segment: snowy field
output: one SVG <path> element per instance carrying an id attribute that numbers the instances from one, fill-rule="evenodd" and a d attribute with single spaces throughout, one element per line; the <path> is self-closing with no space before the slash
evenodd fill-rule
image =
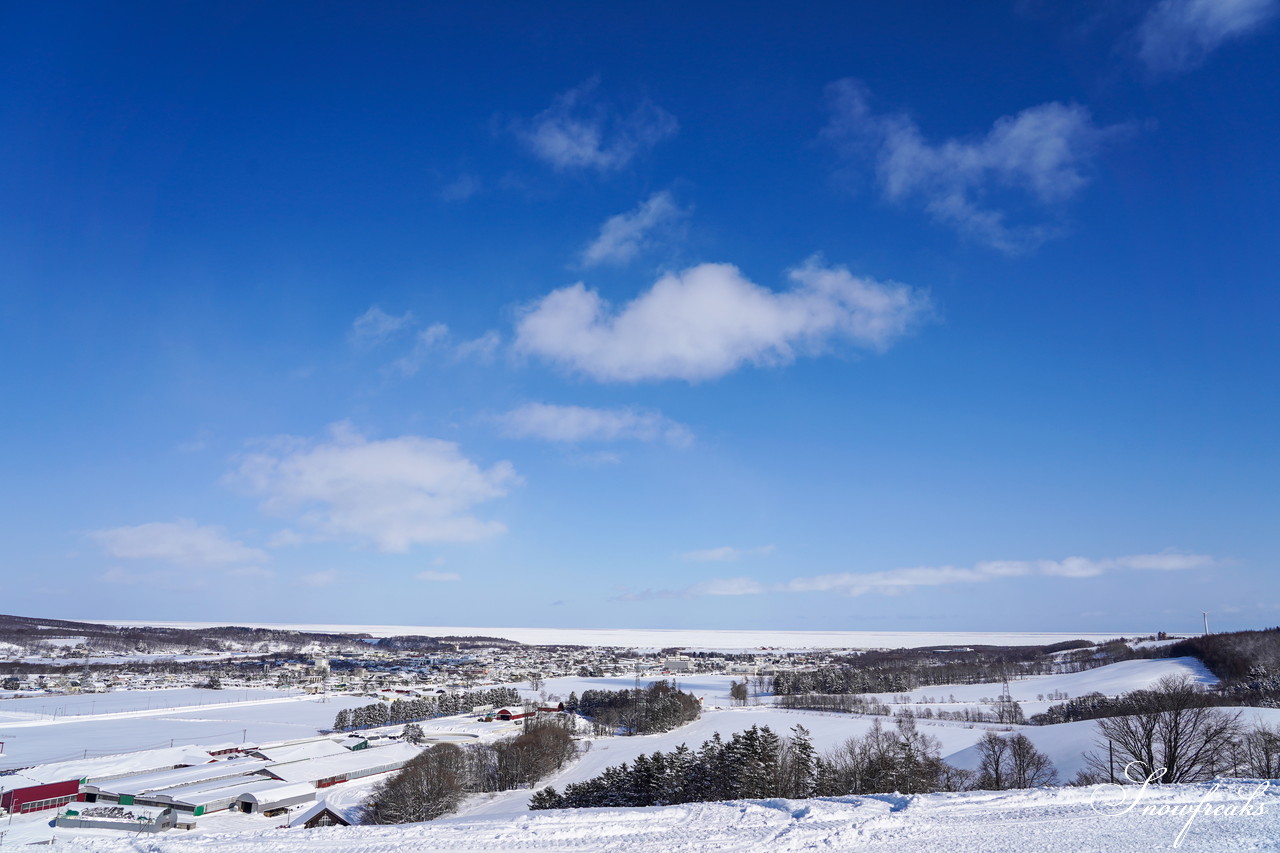
<path id="1" fill-rule="evenodd" d="M 861 797 L 816 800 L 693 804 L 663 808 L 528 812 L 529 789 L 470 797 L 455 816 L 424 825 L 293 830 L 279 828 L 287 819 L 220 813 L 201 820 L 194 833 L 169 833 L 135 842 L 105 831 L 52 830 L 59 848 L 108 852 L 145 849 L 150 853 L 401 853 L 405 851 L 647 851 L 902 850 L 1116 851 L 1172 849 L 1187 817 L 1125 812 L 1116 790 L 1102 785 L 1095 789 Z M 29 756 L 43 751 L 40 761 L 163 745 L 172 737 L 179 743 L 276 740 L 309 735 L 329 725 L 338 708 L 367 704 L 368 698 L 282 696 L 276 691 L 255 691 L 246 703 L 237 691 L 218 691 L 233 703 L 191 707 L 209 692 L 190 689 L 123 694 L 123 710 L 86 716 L 78 704 L 91 697 L 57 697 L 77 703 L 66 717 L 0 722 L 0 738 L 10 742 L 0 767 L 30 764 Z M 541 783 L 562 789 L 643 754 L 697 746 L 717 732 L 724 738 L 753 725 L 768 726 L 785 737 L 797 723 L 806 726 L 817 749 L 827 751 L 889 718 L 779 709 L 766 696 L 745 707 L 732 706 L 728 694 L 732 676 L 698 674 L 675 677 L 676 685 L 704 699 L 702 718 L 667 734 L 583 740 L 581 757 Z M 1078 673 L 1034 677 L 1010 682 L 1011 694 L 1029 708 L 1039 706 L 1036 695 L 1059 692 L 1077 696 L 1096 690 L 1110 695 L 1144 687 L 1166 675 L 1188 675 L 1206 684 L 1214 680 L 1194 658 L 1125 662 Z M 1280 850 L 1280 783 L 1276 791 L 1257 789 L 1213 792 L 1219 804 L 1242 803 L 1252 791 L 1264 814 L 1195 817 L 1178 850 Z M 1055 762 L 1063 782 L 1072 779 L 1096 739 L 1095 721 L 1044 727 L 1016 726 Z M 955 765 L 972 768 L 978 763 L 974 745 L 988 730 L 1007 731 L 1009 726 L 918 719 L 919 730 L 940 740 L 942 756 Z M 490 740 L 520 731 L 510 723 L 481 723 L 468 714 L 424 722 L 427 736 Z M 954 709 L 999 694 L 1001 684 L 927 686 L 910 694 L 913 702 Z M 563 697 L 590 689 L 618 689 L 634 685 L 634 678 L 549 678 L 539 692 Z M 348 814 L 361 805 L 378 779 L 328 788 L 322 797 Z M 1144 794 L 1143 804 L 1178 803 L 1188 809 L 1212 790 L 1204 786 L 1175 786 Z M 14 824 L 9 841 L 48 841 L 48 821 L 31 816 Z M 1280 723 L 1280 709 L 1245 709 L 1246 722 Z M 187 707 L 146 708 L 164 693 Z M 529 698 L 540 695 L 525 684 L 513 685 Z M 957 705 L 937 704 L 954 694 Z"/>
<path id="2" fill-rule="evenodd" d="M 292 696 L 276 691 L 255 691 L 272 697 L 234 701 L 242 691 L 220 691 L 228 701 L 223 704 L 169 708 L 141 707 L 136 704 L 163 691 L 142 691 L 135 694 L 135 710 L 106 714 L 85 714 L 46 720 L 0 721 L 0 741 L 5 741 L 5 752 L 0 758 L 0 771 L 44 763 L 180 744 L 208 745 L 232 742 L 266 742 L 311 736 L 331 726 L 338 710 L 369 704 L 369 697 L 335 696 Z M 77 697 L 56 697 L 59 702 Z"/>
<path id="3" fill-rule="evenodd" d="M 211 663 L 238 657 L 256 657 L 259 653 L 224 653 L 190 654 L 158 653 L 152 654 L 135 653 L 124 655 L 96 655 L 54 658 L 38 656 L 12 657 L 10 661 L 57 667 L 83 666 L 92 664 L 97 665 L 119 665 L 143 663 L 151 664 L 201 662 Z"/>
<path id="4" fill-rule="evenodd" d="M 266 689 L 234 689 L 214 690 L 198 688 L 165 688 L 153 690 L 121 690 L 104 693 L 47 695 L 0 700 L 0 727 L 11 721 L 104 714 L 166 708 L 192 707 L 233 702 L 299 696 L 301 691 Z"/>
<path id="5" fill-rule="evenodd" d="M 1047 698 L 1052 694 L 1065 694 L 1067 698 L 1074 698 L 1096 692 L 1109 696 L 1150 687 L 1165 676 L 1188 677 L 1203 685 L 1216 684 L 1218 680 L 1197 658 L 1177 658 L 1125 661 L 1075 673 L 1033 676 L 1009 681 L 1010 696 L 1020 704 L 1027 717 L 1043 712 L 1051 705 L 1061 701 Z M 936 710 L 961 710 L 966 707 L 983 708 L 983 701 L 995 699 L 1004 688 L 1000 683 L 981 683 L 968 685 L 938 685 L 923 687 L 906 694 L 921 708 L 927 706 Z M 881 695 L 883 701 L 894 702 L 893 695 Z"/>
<path id="6" fill-rule="evenodd" d="M 1155 634 L 1153 630 L 1103 633 L 997 632 L 780 631 L 675 629 L 591 629 L 451 626 L 237 623 L 240 627 L 277 629 L 329 633 L 365 633 L 375 637 L 403 635 L 499 637 L 531 645 L 568 645 L 601 646 L 655 650 L 671 647 L 714 650 L 789 649 L 852 649 L 938 647 L 985 645 L 1043 645 L 1076 639 L 1100 642 L 1122 636 L 1133 637 Z M 196 629 L 226 626 L 224 622 L 143 621 L 94 620 L 101 624 Z"/>
<path id="7" fill-rule="evenodd" d="M 402 826 L 267 830 L 250 835 L 192 837 L 173 833 L 137 840 L 127 838 L 57 839 L 58 848 L 106 853 L 145 850 L 151 853 L 416 853 L 531 851 L 615 851 L 619 853 L 676 853 L 680 851 L 753 851 L 850 850 L 956 853 L 1003 851 L 1014 853 L 1146 852 L 1154 850 L 1231 851 L 1280 849 L 1280 791 L 1263 783 L 1243 783 L 1215 791 L 1211 785 L 1173 785 L 1145 791 L 1135 807 L 1126 809 L 1138 791 L 1108 787 L 904 796 L 890 795 L 792 801 L 776 800 L 694 804 L 642 809 L 595 809 L 532 812 L 515 819 L 472 815 Z M 1217 815 L 1201 811 L 1207 806 L 1220 808 Z"/>
<path id="8" fill-rule="evenodd" d="M 585 781 L 598 775 L 608 767 L 631 762 L 639 755 L 657 751 L 668 752 L 683 744 L 695 749 L 717 732 L 724 738 L 753 726 L 768 726 L 780 735 L 789 736 L 793 726 L 804 725 L 819 752 L 834 749 L 850 738 L 864 735 L 877 720 L 884 726 L 894 726 L 892 718 L 834 713 L 784 710 L 767 706 L 749 706 L 744 708 L 708 710 L 699 719 L 670 732 L 644 736 L 597 738 L 583 742 L 584 752 L 578 760 L 540 783 L 539 787 L 550 785 L 560 790 L 567 784 Z M 1004 731 L 1008 728 L 995 725 L 919 720 L 918 729 L 941 741 L 943 757 L 971 747 L 988 730 Z M 462 814 L 504 815 L 513 818 L 526 812 L 531 790 L 514 790 L 470 799 L 461 809 Z"/>

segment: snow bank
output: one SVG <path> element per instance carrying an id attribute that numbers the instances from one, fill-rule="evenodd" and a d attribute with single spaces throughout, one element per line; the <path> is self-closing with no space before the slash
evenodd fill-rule
<path id="1" fill-rule="evenodd" d="M 1079 851 L 1147 851 L 1174 848 L 1190 851 L 1276 849 L 1280 835 L 1280 790 L 1262 781 L 1216 787 L 1209 784 L 1167 786 L 1143 791 L 1111 787 L 905 796 L 893 795 L 788 801 L 776 800 L 694 804 L 644 809 L 597 809 L 533 812 L 514 819 L 466 817 L 402 826 L 272 830 L 249 836 L 184 837 L 173 833 L 146 840 L 149 853 L 332 853 L 417 853 L 459 851 L 616 851 L 628 853 L 674 853 L 678 851 L 735 851 L 866 850 L 935 853 L 997 850 L 1072 853 Z M 122 853 L 139 849 L 131 839 L 60 840 L 61 849 Z"/>

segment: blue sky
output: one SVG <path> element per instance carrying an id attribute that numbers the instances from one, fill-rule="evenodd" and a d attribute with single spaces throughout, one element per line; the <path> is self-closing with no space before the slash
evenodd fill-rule
<path id="1" fill-rule="evenodd" d="M 542 626 L 994 630 L 1194 630 L 1205 608 L 1218 628 L 1280 623 L 1278 253 L 1280 4 L 1273 0 L 1116 2 L 752 5 L 466 4 L 76 3 L 9 6 L 0 33 L 0 389 L 0 506 L 5 612 L 73 617 Z"/>

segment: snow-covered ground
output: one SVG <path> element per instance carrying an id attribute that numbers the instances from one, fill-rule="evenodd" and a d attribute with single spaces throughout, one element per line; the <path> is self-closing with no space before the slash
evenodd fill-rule
<path id="1" fill-rule="evenodd" d="M 1186 818 L 1118 812 L 1114 788 L 1014 792 L 691 805 L 642 810 L 608 809 L 556 812 L 528 812 L 529 789 L 471 797 L 452 818 L 410 827 L 303 830 L 279 829 L 288 819 L 221 813 L 202 818 L 194 833 L 167 833 L 134 843 L 106 831 L 52 830 L 59 846 L 104 852 L 145 849 L 152 853 L 308 853 L 477 850 L 580 850 L 653 851 L 845 849 L 863 845 L 874 850 L 1145 850 L 1171 847 Z M 45 697 L 1 703 L 11 716 L 0 724 L 0 738 L 9 742 L 0 768 L 95 754 L 177 743 L 275 740 L 309 735 L 328 726 L 339 708 L 368 704 L 369 698 L 283 696 L 277 691 L 202 691 L 189 689 L 72 697 Z M 757 724 L 787 736 L 798 723 L 807 727 L 818 750 L 830 750 L 888 718 L 780 709 L 764 696 L 741 708 L 728 698 L 733 676 L 694 674 L 674 677 L 678 686 L 704 699 L 702 718 L 665 735 L 585 739 L 581 757 L 541 784 L 562 789 L 643 754 L 697 746 L 717 732 L 723 737 Z M 1214 680 L 1195 659 L 1129 661 L 1077 673 L 1033 677 L 1010 682 L 1010 693 L 1030 712 L 1049 703 L 1038 695 L 1117 694 L 1149 685 L 1165 675 L 1188 675 L 1206 684 Z M 1277 791 L 1259 794 L 1266 815 L 1197 817 L 1179 847 L 1190 850 L 1280 849 Z M 1089 721 L 1046 727 L 1017 727 L 1054 761 L 1064 782 L 1083 766 L 1082 753 L 1095 747 L 1096 722 Z M 1007 726 L 918 719 L 918 728 L 939 740 L 944 758 L 963 768 L 977 765 L 975 743 L 987 730 L 1007 731 Z M 910 693 L 911 705 L 891 704 L 891 708 L 979 706 L 1003 687 L 990 684 L 930 686 Z M 424 722 L 427 736 L 488 740 L 520 731 L 513 723 L 482 723 L 469 714 Z M 535 692 L 527 683 L 514 685 L 527 697 L 630 687 L 634 678 L 550 678 Z M 323 796 L 336 809 L 350 814 L 362 804 L 378 779 L 328 788 Z M 15 820 L 3 845 L 49 840 L 48 815 L 30 815 Z M 1153 803 L 1195 802 L 1211 789 L 1190 786 L 1143 795 Z M 1245 709 L 1246 722 L 1280 723 L 1280 710 Z M 70 703 L 53 721 L 49 702 Z M 1219 794 L 1223 802 L 1243 801 L 1247 793 Z M 214 698 L 231 702 L 191 706 Z"/>
<path id="2" fill-rule="evenodd" d="M 168 708 L 139 704 L 163 691 L 143 691 L 133 697 L 134 710 L 104 714 L 88 714 L 50 719 L 0 720 L 0 741 L 5 741 L 5 752 L 0 759 L 0 771 L 44 763 L 179 744 L 210 744 L 247 741 L 264 742 L 306 737 L 331 726 L 338 710 L 369 704 L 370 698 L 349 696 L 292 696 L 275 691 L 257 691 L 271 697 L 236 701 L 242 691 L 221 691 L 225 704 Z M 60 696 L 55 699 L 59 704 L 74 697 Z M 44 699 L 46 706 L 56 697 Z"/>
<path id="3" fill-rule="evenodd" d="M 717 732 L 724 738 L 753 726 L 768 726 L 780 735 L 789 736 L 794 725 L 804 725 L 818 751 L 833 750 L 850 738 L 864 735 L 877 720 L 884 726 L 894 726 L 892 718 L 820 712 L 787 710 L 762 705 L 708 710 L 697 720 L 670 732 L 652 735 L 587 739 L 581 742 L 582 756 L 557 774 L 542 781 L 538 787 L 550 785 L 562 790 L 565 785 L 585 781 L 598 775 L 608 767 L 631 762 L 639 755 L 670 751 L 683 744 L 695 749 Z M 944 756 L 964 750 L 973 745 L 988 730 L 1004 731 L 1009 727 L 920 719 L 917 724 L 921 731 L 939 739 Z M 523 789 L 470 798 L 460 809 L 461 814 L 505 815 L 514 818 L 526 812 L 531 790 Z"/>
<path id="4" fill-rule="evenodd" d="M 1175 848 L 1190 851 L 1280 850 L 1280 790 L 1260 781 L 1215 789 L 1209 784 L 1168 786 L 1144 791 L 1111 787 L 904 796 L 890 795 L 790 801 L 778 800 L 707 803 L 640 809 L 596 809 L 530 812 L 517 818 L 468 815 L 414 825 L 261 831 L 251 835 L 191 837 L 173 832 L 139 841 L 129 838 L 57 839 L 61 849 L 112 853 L 143 850 L 153 853 L 441 853 L 448 851 L 616 851 L 620 853 L 675 853 L 679 851 L 750 851 L 853 850 L 958 853 L 962 851 L 1052 853 L 1149 851 Z"/>
<path id="5" fill-rule="evenodd" d="M 674 647 L 714 650 L 793 649 L 849 649 L 939 647 L 986 645 L 1042 645 L 1076 639 L 1098 642 L 1122 636 L 1130 637 L 1150 635 L 1155 631 L 1121 631 L 1101 633 L 1019 632 L 801 631 L 673 629 L 590 629 L 452 626 L 237 623 L 244 627 L 331 633 L 366 633 L 374 637 L 405 635 L 498 637 L 533 645 L 568 645 L 603 646 L 657 650 Z M 102 624 L 197 629 L 223 626 L 227 623 L 208 622 L 95 620 Z"/>
<path id="6" fill-rule="evenodd" d="M 1201 685 L 1215 685 L 1218 680 L 1197 658 L 1177 658 L 1125 661 L 1074 673 L 1032 676 L 1009 681 L 1009 694 L 1022 708 L 1026 716 L 1030 717 L 1064 700 L 1050 698 L 1054 695 L 1075 698 L 1095 692 L 1110 696 L 1150 687 L 1165 676 L 1189 677 Z M 918 708 L 931 707 L 935 712 L 943 710 L 962 710 L 966 707 L 989 710 L 983 703 L 995 699 L 1003 690 L 1001 683 L 980 683 L 965 685 L 936 685 L 919 688 L 907 694 Z M 879 695 L 882 701 L 895 702 L 893 695 Z"/>
<path id="7" fill-rule="evenodd" d="M 0 726 L 12 721 L 95 715 L 153 709 L 191 707 L 242 701 L 278 698 L 301 695 L 299 690 L 251 689 L 234 689 L 216 690 L 197 688 L 166 688 L 151 690 L 117 690 L 104 693 L 49 695 L 0 700 Z"/>

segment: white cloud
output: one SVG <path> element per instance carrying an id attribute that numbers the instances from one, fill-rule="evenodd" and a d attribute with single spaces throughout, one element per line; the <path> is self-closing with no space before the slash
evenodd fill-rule
<path id="1" fill-rule="evenodd" d="M 778 588 L 784 591 L 837 591 L 849 595 L 859 595 L 872 592 L 891 594 L 908 590 L 914 587 L 983 582 L 1004 578 L 1038 575 L 1072 578 L 1088 578 L 1119 570 L 1181 570 L 1213 567 L 1219 563 L 1210 556 L 1170 552 L 1096 559 L 1074 556 L 1059 560 L 1011 561 L 990 561 L 977 563 L 972 567 L 957 567 L 951 566 L 906 568 L 870 573 L 844 573 L 794 579 Z"/>
<path id="2" fill-rule="evenodd" d="M 180 519 L 175 522 L 157 522 L 94 531 L 91 536 L 99 542 L 107 553 L 117 558 L 158 560 L 186 567 L 206 567 L 268 560 L 265 552 L 229 538 L 220 526 L 201 526 L 189 519 Z"/>
<path id="3" fill-rule="evenodd" d="M 429 582 L 450 582 L 460 580 L 460 574 L 452 572 L 443 572 L 431 570 L 427 570 L 416 574 L 417 579 Z"/>
<path id="4" fill-rule="evenodd" d="M 667 230 L 676 222 L 687 215 L 687 211 L 676 204 L 670 192 L 662 191 L 654 194 L 631 211 L 613 216 L 604 222 L 596 239 L 583 250 L 580 262 L 585 268 L 606 263 L 620 264 L 631 260 L 642 250 L 653 242 L 655 235 Z"/>
<path id="5" fill-rule="evenodd" d="M 448 340 L 449 332 L 447 325 L 440 323 L 436 323 L 419 332 L 415 338 L 413 347 L 408 353 L 392 363 L 389 367 L 407 378 L 416 375 L 425 363 L 431 352 L 439 347 Z"/>
<path id="6" fill-rule="evenodd" d="M 455 202 L 464 201 L 479 193 L 483 187 L 479 178 L 470 174 L 463 174 L 440 190 L 439 196 L 442 201 L 449 202 Z"/>
<path id="7" fill-rule="evenodd" d="M 336 582 L 338 578 L 338 574 L 336 570 L 330 569 L 300 576 L 298 580 L 301 585 L 310 588 L 320 588 L 329 586 Z"/>
<path id="8" fill-rule="evenodd" d="M 496 353 L 502 342 L 501 336 L 495 330 L 489 330 L 479 337 L 459 343 L 454 349 L 455 356 L 460 359 L 473 358 L 482 361 L 488 360 Z"/>
<path id="9" fill-rule="evenodd" d="M 748 556 L 762 556 L 772 553 L 775 549 L 774 544 L 745 549 L 729 546 L 723 546 L 714 548 L 688 551 L 680 554 L 681 559 L 699 562 L 715 562 L 736 561 Z"/>
<path id="10" fill-rule="evenodd" d="M 893 202 L 921 201 L 931 217 L 973 239 L 1012 255 L 1036 248 L 1058 230 L 1045 222 L 1010 224 L 1004 205 L 988 199 L 997 195 L 1010 204 L 1025 198 L 1034 204 L 1033 219 L 1042 217 L 1076 194 L 1088 181 L 1092 164 L 1104 143 L 1127 129 L 1124 125 L 1098 127 L 1087 109 L 1079 105 L 1048 102 L 996 120 L 986 136 L 974 139 L 950 139 L 934 144 L 925 139 L 914 119 L 904 114 L 877 115 L 871 111 L 869 91 L 860 81 L 844 79 L 827 87 L 832 119 L 823 134 L 850 162 L 872 160 L 883 196 Z"/>
<path id="11" fill-rule="evenodd" d="M 687 594 L 694 596 L 711 595 L 718 596 L 730 596 L 759 594 L 766 591 L 766 587 L 751 578 L 739 577 L 741 578 L 717 579 L 704 582 L 691 587 Z"/>
<path id="12" fill-rule="evenodd" d="M 473 359 L 484 361 L 491 359 L 501 345 L 501 336 L 495 331 L 489 331 L 476 338 L 453 345 L 450 330 L 446 324 L 436 323 L 421 331 L 415 338 L 413 346 L 405 355 L 391 363 L 387 369 L 406 377 L 412 377 L 420 371 L 434 352 L 452 360 Z"/>
<path id="13" fill-rule="evenodd" d="M 649 442 L 661 440 L 675 446 L 688 446 L 694 438 L 688 428 L 656 412 L 633 409 L 606 409 L 538 403 L 531 403 L 501 415 L 496 419 L 507 435 L 520 438 L 533 438 L 557 442 L 566 442 L 637 440 Z"/>
<path id="14" fill-rule="evenodd" d="M 724 264 L 705 264 L 662 276 L 650 289 L 615 312 L 597 293 L 580 283 L 553 291 L 525 310 L 517 324 L 516 351 L 544 357 L 603 382 L 678 379 L 694 382 L 721 376 L 745 364 L 778 364 L 790 362 L 799 351 L 816 355 L 838 339 L 879 351 L 911 329 L 931 308 L 927 294 L 904 285 L 854 276 L 845 267 L 827 267 L 814 257 L 789 273 L 793 288 L 780 294 L 748 281 L 735 266 Z"/>
<path id="15" fill-rule="evenodd" d="M 406 311 L 403 315 L 397 316 L 388 314 L 375 304 L 353 322 L 350 337 L 353 344 L 362 348 L 370 348 L 382 343 L 409 326 L 415 321 L 411 311 Z"/>
<path id="16" fill-rule="evenodd" d="M 226 574 L 229 576 L 251 579 L 261 581 L 265 581 L 273 579 L 277 574 L 270 569 L 259 566 L 245 566 L 229 570 Z"/>
<path id="17" fill-rule="evenodd" d="M 1196 67 L 1205 61 L 1209 55 L 1227 41 L 1243 37 L 1263 26 L 1275 16 L 1278 5 L 1276 0 L 1161 0 L 1146 14 L 1137 31 L 1139 57 L 1151 72 L 1171 73 Z"/>
<path id="18" fill-rule="evenodd" d="M 333 426 L 331 440 L 318 442 L 292 438 L 278 439 L 261 452 L 246 454 L 228 480 L 263 498 L 262 509 L 272 515 L 290 518 L 307 531 L 310 539 L 368 541 L 383 551 L 404 552 L 417 543 L 480 540 L 504 532 L 502 523 L 481 520 L 471 513 L 475 506 L 505 495 L 520 479 L 509 462 L 502 461 L 485 470 L 463 455 L 454 442 L 411 436 L 369 441 L 344 422 Z"/>
<path id="19" fill-rule="evenodd" d="M 529 121 L 516 123 L 515 131 L 534 155 L 558 170 L 592 169 L 604 172 L 619 170 L 661 141 L 675 134 L 679 126 L 674 116 L 649 101 L 642 102 L 630 115 L 621 115 L 597 95 L 598 79 L 594 78 L 557 96 L 552 105 Z"/>
<path id="20" fill-rule="evenodd" d="M 869 573 L 840 573 L 793 579 L 780 587 L 780 591 L 799 592 L 838 592 L 852 596 L 873 592 L 884 594 L 895 594 L 917 587 L 988 581 L 997 578 L 1018 576 L 1031 573 L 1024 563 L 981 563 L 972 568 L 962 568 L 950 566 L 905 568 Z"/>
<path id="21" fill-rule="evenodd" d="M 1062 560 L 1001 561 L 980 562 L 971 567 L 941 566 L 923 566 L 862 573 L 837 573 L 795 578 L 779 584 L 763 584 L 748 578 L 738 578 L 711 580 L 676 591 L 660 590 L 620 596 L 624 600 L 643 600 L 693 597 L 707 595 L 821 592 L 858 596 L 872 593 L 896 595 L 921 587 L 990 582 L 1003 579 L 1033 576 L 1052 576 L 1068 578 L 1089 578 L 1115 571 L 1139 570 L 1178 571 L 1209 568 L 1222 565 L 1221 561 L 1209 556 L 1168 551 L 1160 553 L 1096 559 L 1072 556 Z M 736 549 L 721 548 L 689 553 L 706 555 L 700 559 L 733 559 Z"/>

